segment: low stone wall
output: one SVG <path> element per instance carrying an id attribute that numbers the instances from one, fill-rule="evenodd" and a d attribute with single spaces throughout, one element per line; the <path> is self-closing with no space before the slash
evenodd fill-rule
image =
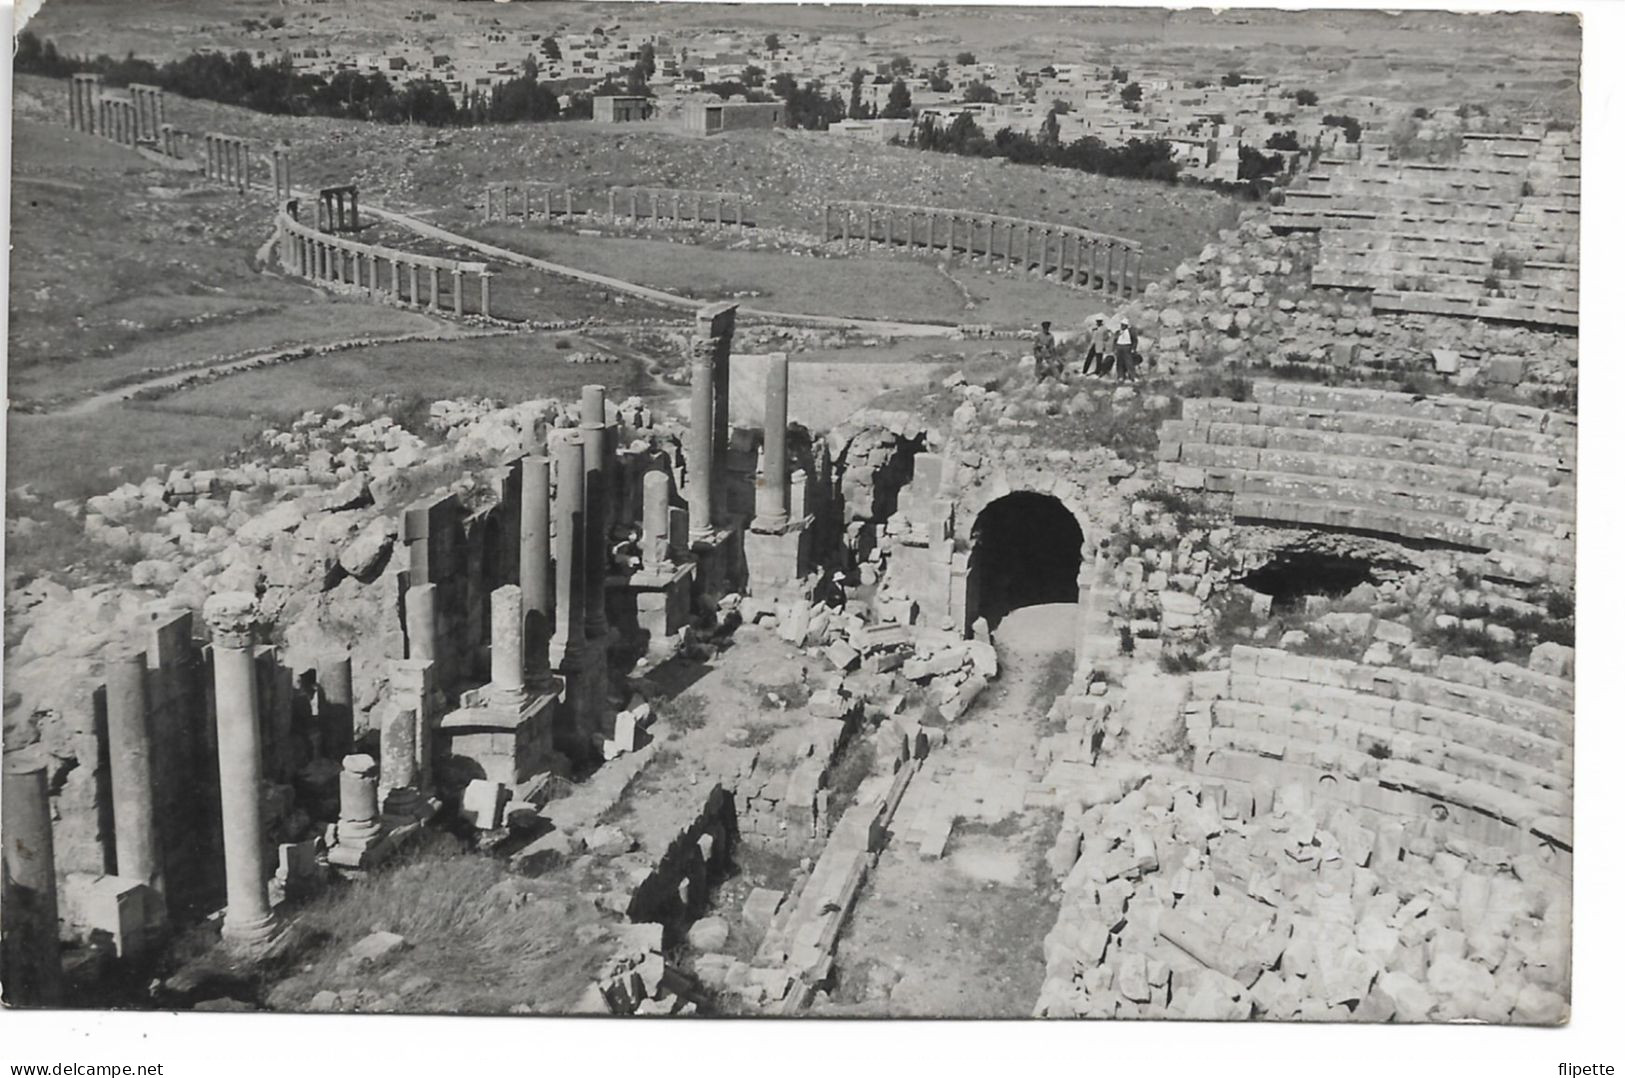
<path id="1" fill-rule="evenodd" d="M 1400 393 L 1263 382 L 1253 384 L 1253 401 L 1185 400 L 1181 419 L 1162 424 L 1158 454 L 1162 473 L 1180 487 L 1228 494 L 1236 517 L 1370 531 L 1416 541 L 1449 543 L 1488 555 L 1494 572 L 1516 580 L 1573 583 L 1575 417 L 1540 409 L 1461 398 L 1419 397 Z"/>
<path id="2" fill-rule="evenodd" d="M 1035 272 L 1039 278 L 1127 297 L 1140 291 L 1141 246 L 1138 242 L 1085 229 L 992 214 L 871 202 L 831 202 L 824 205 L 822 236 L 826 244 L 838 238 L 844 251 L 851 251 L 856 243 L 866 250 L 876 243 L 910 252 L 921 248 L 929 254 L 942 250 L 951 258 L 962 251 L 972 263 L 979 258 L 990 267 L 996 259 L 1023 272 Z"/>
<path id="3" fill-rule="evenodd" d="M 465 296 L 465 280 L 471 276 L 477 280 L 478 315 L 490 318 L 492 273 L 486 263 L 457 261 L 344 239 L 304 225 L 285 209 L 276 216 L 276 232 L 284 270 L 331 288 L 356 291 L 365 295 L 436 312 L 447 310 L 456 318 L 477 312 L 468 309 L 469 297 Z M 442 283 L 442 273 L 449 279 L 449 295 Z M 427 282 L 420 290 L 420 271 Z"/>
<path id="4" fill-rule="evenodd" d="M 1198 773 L 1239 781 L 1258 791 L 1299 785 L 1313 796 L 1401 818 L 1431 819 L 1476 840 L 1515 850 L 1571 849 L 1573 737 L 1572 649 L 1542 644 L 1531 667 L 1444 656 L 1432 668 L 1406 669 L 1300 655 L 1274 649 L 1236 646 L 1228 671 L 1195 676 L 1186 715 Z"/>

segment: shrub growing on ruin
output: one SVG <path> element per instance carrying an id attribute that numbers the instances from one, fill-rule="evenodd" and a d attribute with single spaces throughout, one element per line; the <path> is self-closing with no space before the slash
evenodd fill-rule
<path id="1" fill-rule="evenodd" d="M 679 695 L 662 702 L 657 710 L 658 721 L 677 732 L 689 732 L 703 728 L 708 723 L 708 716 L 702 701 L 693 695 Z"/>

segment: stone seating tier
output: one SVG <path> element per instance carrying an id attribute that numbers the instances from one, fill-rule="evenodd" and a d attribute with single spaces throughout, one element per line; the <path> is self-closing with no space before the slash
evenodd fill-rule
<path id="1" fill-rule="evenodd" d="M 1237 518 L 1352 529 L 1422 542 L 1444 543 L 1487 554 L 1494 573 L 1520 580 L 1572 580 L 1574 559 L 1573 462 L 1575 449 L 1573 418 L 1540 409 L 1453 397 L 1416 397 L 1374 390 L 1263 382 L 1254 385 L 1255 402 L 1197 398 L 1184 402 L 1182 418 L 1162 425 L 1158 454 L 1161 470 L 1179 486 L 1227 496 Z"/>
<path id="2" fill-rule="evenodd" d="M 1447 657 L 1429 672 L 1294 654 L 1276 649 L 1237 646 L 1216 692 L 1205 686 L 1191 714 L 1191 735 L 1198 748 L 1198 769 L 1225 773 L 1226 762 L 1212 757 L 1232 753 L 1319 774 L 1418 794 L 1491 818 L 1520 831 L 1567 832 L 1572 786 L 1572 683 L 1511 664 Z M 1389 804 L 1388 811 L 1406 811 L 1402 802 Z"/>
<path id="3" fill-rule="evenodd" d="M 1377 289 L 1372 292 L 1372 310 L 1379 313 L 1407 313 L 1476 318 L 1494 321 L 1518 322 L 1543 326 L 1578 329 L 1579 322 L 1577 297 L 1566 301 L 1563 306 L 1541 305 L 1510 299 L 1479 299 L 1417 291 L 1411 292 Z"/>
<path id="4" fill-rule="evenodd" d="M 1552 459 L 1561 454 L 1571 459 L 1576 437 L 1574 417 L 1532 407 L 1459 397 L 1431 396 L 1410 402 L 1404 394 L 1379 390 L 1259 381 L 1252 386 L 1254 401 L 1237 401 L 1221 398 L 1197 398 L 1186 402 L 1183 418 L 1224 422 L 1238 422 L 1389 436 L 1490 448 Z M 1363 401 L 1354 395 L 1371 395 Z"/>
<path id="5" fill-rule="evenodd" d="M 1396 489 L 1451 492 L 1473 498 L 1486 498 L 1518 503 L 1529 512 L 1546 512 L 1573 528 L 1574 487 L 1549 486 L 1544 479 L 1421 463 L 1407 458 L 1385 459 L 1344 451 L 1343 439 L 1318 438 L 1313 450 L 1265 449 L 1234 445 L 1204 444 L 1188 436 L 1197 433 L 1165 429 L 1162 442 L 1178 454 L 1176 463 L 1232 471 L 1261 471 L 1277 474 L 1304 475 L 1375 482 Z"/>
<path id="6" fill-rule="evenodd" d="M 1331 445 L 1325 430 L 1217 421 L 1164 421 L 1164 446 L 1241 446 L 1263 451 L 1324 454 L 1335 448 L 1336 455 L 1374 462 L 1404 462 L 1418 468 L 1431 468 L 1435 484 L 1472 483 L 1471 475 L 1480 477 L 1480 490 L 1487 496 L 1505 496 L 1539 505 L 1572 508 L 1575 489 L 1563 463 L 1541 455 L 1506 452 L 1489 447 L 1339 431 Z"/>

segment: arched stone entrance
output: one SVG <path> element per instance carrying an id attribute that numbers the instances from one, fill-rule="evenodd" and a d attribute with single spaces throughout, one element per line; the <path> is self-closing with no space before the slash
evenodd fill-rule
<path id="1" fill-rule="evenodd" d="M 1084 539 L 1082 528 L 1071 510 L 1054 496 L 1019 490 L 990 501 L 978 515 L 972 529 L 966 589 L 966 623 L 984 616 L 992 629 L 1012 610 L 1035 605 L 1078 602 Z"/>

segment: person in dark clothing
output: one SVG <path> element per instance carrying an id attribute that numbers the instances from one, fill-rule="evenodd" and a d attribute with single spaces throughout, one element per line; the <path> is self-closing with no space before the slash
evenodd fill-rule
<path id="1" fill-rule="evenodd" d="M 1111 333 L 1106 325 L 1105 316 L 1097 314 L 1085 331 L 1086 337 L 1086 352 L 1081 374 L 1087 375 L 1091 374 L 1104 375 L 1109 367 L 1108 356 L 1111 345 Z"/>
<path id="2" fill-rule="evenodd" d="M 1043 321 L 1034 345 L 1035 369 L 1036 380 L 1041 381 L 1052 377 L 1059 380 L 1061 373 L 1061 364 L 1055 339 L 1050 330 L 1051 322 Z"/>
<path id="3" fill-rule="evenodd" d="M 1136 331 L 1125 316 L 1118 320 L 1113 343 L 1113 348 L 1119 381 L 1130 380 L 1137 380 L 1136 370 L 1138 337 Z"/>

